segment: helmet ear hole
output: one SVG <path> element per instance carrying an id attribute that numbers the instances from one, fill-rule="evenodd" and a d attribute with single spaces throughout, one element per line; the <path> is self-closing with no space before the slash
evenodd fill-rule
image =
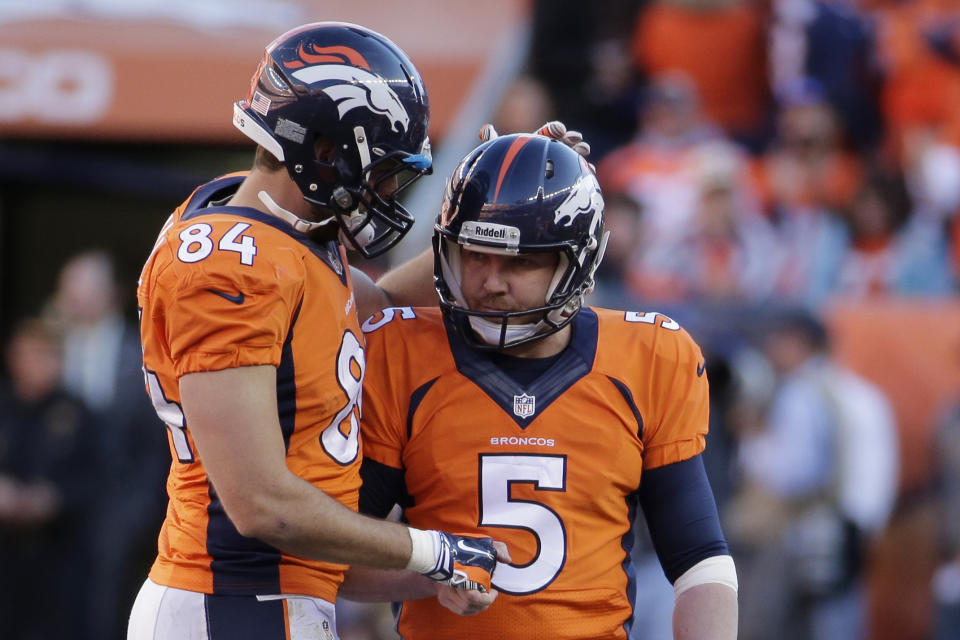
<path id="1" fill-rule="evenodd" d="M 328 139 L 320 135 L 317 135 L 314 141 L 314 154 L 317 160 L 324 163 L 333 163 L 336 146 Z"/>

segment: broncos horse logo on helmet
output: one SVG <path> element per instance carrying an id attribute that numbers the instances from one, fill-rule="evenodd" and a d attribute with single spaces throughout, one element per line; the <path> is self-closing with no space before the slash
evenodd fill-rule
<path id="1" fill-rule="evenodd" d="M 294 77 L 308 84 L 313 82 L 310 78 L 319 77 L 324 80 L 334 78 L 342 82 L 323 87 L 322 91 L 331 97 L 337 106 L 341 119 L 350 111 L 357 108 L 365 108 L 375 113 L 383 114 L 390 120 L 393 131 L 402 132 L 408 128 L 410 119 L 396 93 L 375 75 L 355 67 L 339 65 L 327 65 L 323 68 L 312 67 L 292 73 Z"/>
<path id="2" fill-rule="evenodd" d="M 574 184 L 565 200 L 556 209 L 554 220 L 554 224 L 560 224 L 562 220 L 566 219 L 564 226 L 571 226 L 580 214 L 593 215 L 598 211 L 602 211 L 604 204 L 597 179 L 594 174 L 590 173 L 583 177 Z"/>
<path id="3" fill-rule="evenodd" d="M 283 163 L 307 201 L 330 214 L 328 220 L 336 219 L 349 245 L 368 258 L 393 247 L 410 229 L 414 219 L 397 200 L 397 196 L 418 178 L 431 172 L 428 98 L 419 73 L 404 53 L 386 37 L 363 27 L 347 23 L 329 22 L 308 24 L 284 34 L 267 47 L 263 61 L 253 77 L 247 99 L 234 104 L 234 125 Z M 327 141 L 325 157 L 317 157 L 319 140 Z M 303 229 L 317 225 L 303 221 Z"/>

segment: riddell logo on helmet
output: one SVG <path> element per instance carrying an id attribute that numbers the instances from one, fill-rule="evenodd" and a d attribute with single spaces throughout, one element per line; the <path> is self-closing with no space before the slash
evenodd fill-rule
<path id="1" fill-rule="evenodd" d="M 519 244 L 520 234 L 520 230 L 512 226 L 489 223 L 470 221 L 466 221 L 463 225 L 459 236 L 461 243 L 468 243 L 472 240 L 475 241 L 500 241 L 505 243 L 509 247 L 514 247 Z"/>
<path id="2" fill-rule="evenodd" d="M 506 237 L 506 229 L 500 229 L 481 227 L 477 227 L 474 234 L 478 237 L 482 237 L 494 239 L 502 239 Z"/>

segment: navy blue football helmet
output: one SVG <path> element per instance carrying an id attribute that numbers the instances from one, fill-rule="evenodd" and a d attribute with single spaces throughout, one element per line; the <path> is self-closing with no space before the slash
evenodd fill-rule
<path id="1" fill-rule="evenodd" d="M 347 23 L 324 22 L 305 25 L 281 35 L 267 47 L 264 58 L 253 77 L 247 98 L 234 104 L 234 125 L 283 163 L 307 201 L 332 213 L 350 245 L 366 257 L 376 256 L 394 246 L 410 229 L 415 219 L 396 201 L 397 195 L 421 176 L 430 173 L 432 164 L 428 134 L 429 114 L 428 98 L 419 73 L 405 54 L 387 38 L 366 28 Z M 327 142 L 318 158 L 318 138 Z"/>
<path id="2" fill-rule="evenodd" d="M 543 338 L 566 326 L 581 309 L 584 295 L 593 289 L 595 271 L 601 261 L 606 241 L 602 220 L 604 204 L 596 175 L 583 157 L 562 142 L 541 135 L 518 134 L 499 137 L 476 148 L 462 160 L 447 182 L 442 208 L 436 222 L 434 237 L 435 262 L 434 277 L 443 312 L 468 342 L 479 348 L 501 349 Z M 542 306 L 532 309 L 508 312 L 474 311 L 467 307 L 461 292 L 461 253 L 462 249 L 509 255 L 540 252 L 558 252 L 558 265 Z M 511 324 L 511 319 L 538 313 L 543 316 L 532 324 Z"/>

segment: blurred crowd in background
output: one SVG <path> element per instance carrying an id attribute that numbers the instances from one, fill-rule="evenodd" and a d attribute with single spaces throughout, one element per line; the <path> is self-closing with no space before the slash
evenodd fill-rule
<path id="1" fill-rule="evenodd" d="M 665 0 L 593 2 L 545 0 L 532 3 L 532 40 L 526 64 L 490 118 L 499 132 L 528 131 L 553 118 L 585 133 L 604 193 L 610 241 L 590 303 L 597 306 L 668 313 L 694 335 L 705 351 L 712 392 L 712 425 L 705 457 L 740 577 L 741 638 L 941 640 L 960 637 L 960 385 L 953 389 L 954 400 L 930 409 L 929 466 L 906 486 L 901 482 L 905 447 L 895 405 L 879 384 L 836 357 L 828 310 L 838 302 L 892 300 L 956 304 L 960 281 L 960 4 L 952 0 Z M 169 461 L 164 432 L 143 391 L 135 319 L 126 316 L 110 253 L 90 250 L 67 261 L 42 313 L 18 322 L 6 344 L 6 377 L 0 395 L 0 635 L 14 639 L 122 637 L 126 613 L 153 555 L 165 504 L 163 478 Z M 633 639 L 669 639 L 673 595 L 641 527 L 635 549 L 638 590 Z M 388 609 L 340 603 L 343 640 L 394 638 Z M 951 316 L 903 317 L 903 332 L 918 332 Z M 960 368 L 960 334 L 957 328 L 948 372 L 954 381 Z"/>

